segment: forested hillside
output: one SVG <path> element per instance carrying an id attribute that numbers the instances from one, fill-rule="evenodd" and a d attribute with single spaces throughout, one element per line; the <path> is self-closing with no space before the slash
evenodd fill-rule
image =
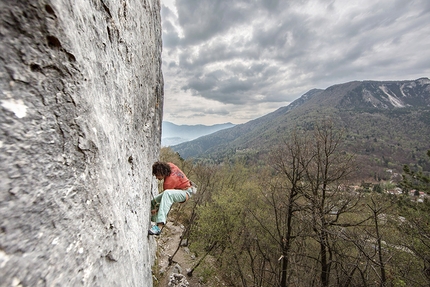
<path id="1" fill-rule="evenodd" d="M 430 190 L 430 79 L 420 79 L 415 81 L 393 82 L 353 82 L 334 86 L 324 90 L 312 90 L 290 105 L 258 119 L 175 147 L 162 150 L 162 160 L 176 162 L 198 186 L 199 192 L 185 205 L 174 207 L 171 217 L 185 226 L 181 239 L 196 258 L 187 275 L 197 277 L 204 286 L 300 286 L 430 286 L 430 202 L 429 198 Z"/>
<path id="2" fill-rule="evenodd" d="M 357 180 L 377 180 L 386 179 L 400 173 L 403 165 L 411 164 L 424 169 L 429 169 L 429 165 L 424 156 L 425 152 L 430 146 L 430 79 L 422 78 L 414 81 L 394 81 L 380 82 L 374 81 L 352 82 L 333 86 L 323 90 L 314 89 L 308 92 L 287 107 L 283 107 L 270 114 L 241 125 L 200 138 L 196 140 L 178 145 L 173 147 L 182 157 L 203 159 L 207 161 L 220 162 L 227 158 L 243 158 L 249 161 L 256 162 L 267 156 L 268 152 L 284 141 L 289 139 L 294 130 L 312 130 L 315 125 L 323 119 L 331 119 L 337 129 L 342 130 L 345 136 L 344 152 L 354 155 L 358 164 Z"/>
<path id="3" fill-rule="evenodd" d="M 397 186 L 390 181 L 383 181 L 373 185 L 364 184 L 356 186 L 351 180 L 356 168 L 356 163 L 351 155 L 342 151 L 345 143 L 343 134 L 334 128 L 331 121 L 323 121 L 310 130 L 296 132 L 284 143 L 271 151 L 265 161 L 254 163 L 245 163 L 243 159 L 227 159 L 219 164 L 196 162 L 185 160 L 169 148 L 162 149 L 161 160 L 175 162 L 198 185 L 198 192 L 187 204 L 175 205 L 170 214 L 173 224 L 185 226 L 177 250 L 182 247 L 192 254 L 192 268 L 187 269 L 188 280 L 198 280 L 198 286 L 278 286 L 282 287 L 291 286 L 301 287 L 314 286 L 429 286 L 430 282 L 430 227 L 430 199 L 425 193 L 430 194 L 430 179 L 428 171 L 418 172 L 412 167 L 405 168 L 403 184 Z M 175 253 L 169 259 L 172 265 L 182 258 Z M 162 235 L 164 241 L 169 240 L 168 235 Z M 430 159 L 430 149 L 425 156 Z"/>

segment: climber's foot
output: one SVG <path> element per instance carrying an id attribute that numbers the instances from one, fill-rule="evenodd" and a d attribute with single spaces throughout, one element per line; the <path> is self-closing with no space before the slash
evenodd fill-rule
<path id="1" fill-rule="evenodd" d="M 157 225 L 153 225 L 151 228 L 151 229 L 148 230 L 148 234 L 151 235 L 159 235 L 161 234 L 161 230 Z"/>

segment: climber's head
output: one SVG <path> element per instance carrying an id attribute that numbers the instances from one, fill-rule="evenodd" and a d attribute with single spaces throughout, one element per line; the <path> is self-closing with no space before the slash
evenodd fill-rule
<path id="1" fill-rule="evenodd" d="M 152 167 L 152 173 L 158 180 L 162 180 L 163 179 L 171 174 L 171 169 L 169 164 L 164 162 L 155 162 Z"/>

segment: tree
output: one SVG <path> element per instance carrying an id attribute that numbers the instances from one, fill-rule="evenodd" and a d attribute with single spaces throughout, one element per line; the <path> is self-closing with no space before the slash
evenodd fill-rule
<path id="1" fill-rule="evenodd" d="M 421 204 L 404 198 L 398 201 L 398 211 L 393 204 L 398 198 L 380 192 L 372 193 L 360 193 L 348 188 L 348 180 L 355 167 L 352 156 L 342 151 L 343 135 L 329 120 L 314 125 L 311 131 L 296 130 L 276 149 L 272 152 L 265 166 L 257 167 L 239 162 L 233 163 L 229 161 L 219 166 L 193 165 L 193 177 L 205 191 L 203 196 L 190 214 L 190 222 L 194 222 L 189 228 L 190 248 L 204 255 L 195 267 L 199 266 L 210 254 L 212 266 L 216 265 L 218 273 L 233 286 L 430 286 L 430 206 L 428 200 Z M 378 185 L 374 191 L 383 191 L 382 187 Z"/>
<path id="2" fill-rule="evenodd" d="M 403 170 L 402 181 L 400 184 L 404 192 L 408 192 L 410 190 L 414 189 L 418 191 L 423 191 L 427 193 L 428 194 L 430 194 L 430 176 L 428 173 L 426 174 L 421 170 L 419 170 L 415 169 L 408 165 L 404 165 Z M 430 150 L 427 151 L 427 155 L 430 159 Z"/>
<path id="3" fill-rule="evenodd" d="M 168 147 L 162 147 L 160 151 L 160 161 L 167 162 L 172 162 L 176 164 L 180 164 L 179 163 L 184 161 L 184 159 L 178 154 L 180 153 L 175 152 L 172 148 Z"/>
<path id="4" fill-rule="evenodd" d="M 340 227 L 356 226 L 361 222 L 351 222 L 343 221 L 343 216 L 350 212 L 353 212 L 360 200 L 360 197 L 347 192 L 342 188 L 346 180 L 353 170 L 352 160 L 352 156 L 342 152 L 341 145 L 343 141 L 343 135 L 341 131 L 335 129 L 332 121 L 328 120 L 315 125 L 312 144 L 312 150 L 308 159 L 302 163 L 306 173 L 305 178 L 306 186 L 304 195 L 307 200 L 307 208 L 308 216 L 305 217 L 309 223 L 312 233 L 311 238 L 316 241 L 319 247 L 318 256 L 313 258 L 319 263 L 320 271 L 319 278 L 320 280 L 319 285 L 324 286 L 329 286 L 331 270 L 336 254 L 335 245 L 339 237 Z"/>
<path id="5" fill-rule="evenodd" d="M 269 162 L 276 172 L 272 176 L 272 180 L 267 182 L 260 198 L 264 204 L 265 213 L 251 211 L 254 217 L 260 224 L 267 236 L 266 241 L 270 240 L 275 249 L 262 253 L 261 257 L 272 258 L 275 250 L 281 264 L 278 277 L 277 286 L 286 286 L 293 284 L 329 286 L 333 264 L 339 267 L 337 271 L 339 283 L 342 276 L 347 277 L 351 275 L 347 267 L 351 260 L 344 255 L 350 251 L 341 242 L 341 233 L 344 228 L 358 226 L 367 219 L 360 218 L 355 221 L 349 214 L 359 210 L 358 205 L 361 199 L 360 195 L 350 193 L 344 184 L 353 167 L 351 156 L 341 152 L 342 134 L 333 127 L 332 122 L 328 121 L 313 125 L 314 129 L 311 133 L 296 131 L 271 156 Z M 307 274 L 306 279 L 306 283 L 303 274 Z M 300 278 L 298 282 L 293 280 Z M 266 221 L 262 218 L 264 214 Z M 292 260 L 295 264 L 291 265 Z"/>
<path id="6" fill-rule="evenodd" d="M 379 266 L 380 272 L 380 286 L 386 286 L 387 281 L 386 274 L 385 259 L 384 261 L 383 255 L 382 248 L 383 250 L 382 241 L 382 237 L 381 233 L 379 215 L 384 214 L 382 214 L 383 208 L 377 205 L 377 203 L 372 199 L 372 205 L 368 204 L 368 206 L 372 212 L 375 230 L 375 234 L 376 238 L 375 238 L 377 254 L 378 254 L 377 260 L 375 260 L 376 264 Z"/>
<path id="7" fill-rule="evenodd" d="M 403 269 L 411 268 L 412 264 L 415 264 L 414 272 L 402 272 L 404 275 L 404 280 L 407 282 L 420 282 L 421 286 L 430 286 L 430 200 L 426 199 L 422 202 L 411 201 L 408 197 L 398 198 L 399 218 L 396 223 L 400 235 L 397 239 L 397 245 L 401 246 L 405 251 L 403 256 L 408 258 L 409 262 L 413 262 L 407 266 L 403 266 Z M 416 272 L 420 269 L 420 272 Z"/>
<path id="8" fill-rule="evenodd" d="M 388 262 L 392 258 L 391 245 L 387 240 L 394 235 L 387 222 L 390 216 L 389 212 L 393 206 L 392 202 L 388 200 L 386 195 L 378 193 L 363 199 L 361 204 L 368 207 L 360 211 L 364 224 L 357 225 L 353 228 L 344 231 L 342 235 L 343 240 L 352 244 L 350 251 L 346 253 L 354 263 L 350 273 L 346 281 L 342 286 L 390 286 L 387 273 L 389 266 Z"/>
<path id="9" fill-rule="evenodd" d="M 251 265 L 246 261 L 255 237 L 254 233 L 250 231 L 249 223 L 251 217 L 247 210 L 255 201 L 255 192 L 256 188 L 252 179 L 248 174 L 248 170 L 240 163 L 236 163 L 232 165 L 224 165 L 218 173 L 219 177 L 209 185 L 211 188 L 205 193 L 210 193 L 210 197 L 207 197 L 205 201 L 197 207 L 196 223 L 190 236 L 193 242 L 193 248 L 200 253 L 209 254 L 216 259 L 218 270 L 224 274 L 224 278 L 229 280 L 230 285 L 235 286 L 248 286 L 253 279 L 246 275 L 253 272 Z"/>
<path id="10" fill-rule="evenodd" d="M 219 180 L 220 168 L 213 165 L 205 165 L 198 163 L 193 168 L 194 172 L 191 179 L 197 186 L 197 192 L 181 210 L 178 210 L 178 215 L 182 213 L 182 219 L 181 221 L 184 226 L 180 241 L 174 253 L 169 257 L 169 264 L 173 264 L 173 258 L 179 250 L 183 243 L 189 244 L 189 240 L 198 220 L 198 213 L 197 211 L 199 207 L 211 201 L 212 192 L 215 188 L 216 184 Z M 194 270 L 198 266 L 196 266 L 188 272 L 190 277 Z"/>
<path id="11" fill-rule="evenodd" d="M 272 213 L 269 218 L 273 225 L 269 225 L 271 229 L 267 228 L 267 220 L 263 220 L 253 213 L 254 216 L 265 230 L 279 251 L 279 259 L 281 266 L 279 270 L 278 282 L 278 286 L 284 287 L 290 284 L 289 279 L 292 273 L 290 262 L 292 258 L 292 248 L 295 240 L 299 237 L 301 232 L 299 212 L 302 208 L 304 189 L 304 182 L 308 165 L 312 157 L 309 154 L 309 148 L 311 140 L 303 133 L 296 130 L 290 135 L 288 140 L 284 141 L 270 156 L 269 161 L 275 172 L 271 181 L 265 180 L 271 184 L 262 185 L 264 187 L 262 195 L 263 202 Z"/>
<path id="12" fill-rule="evenodd" d="M 400 209 L 400 215 L 406 219 L 399 222 L 398 225 L 399 230 L 402 234 L 402 242 L 400 243 L 413 253 L 415 257 L 421 261 L 423 267 L 421 273 L 424 277 L 428 286 L 430 285 L 430 200 L 426 197 L 422 203 L 413 203 L 407 198 L 403 198 L 398 201 Z M 428 194 L 430 194 L 430 176 L 422 171 L 413 170 L 410 166 L 405 165 L 403 169 L 403 180 L 400 185 L 404 191 L 407 190 L 414 189 L 417 191 L 424 191 Z M 430 150 L 428 150 L 427 155 L 430 159 Z"/>

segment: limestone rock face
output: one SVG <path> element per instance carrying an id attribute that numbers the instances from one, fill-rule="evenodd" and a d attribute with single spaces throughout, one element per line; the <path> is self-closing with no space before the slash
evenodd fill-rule
<path id="1" fill-rule="evenodd" d="M 58 0 L 18 1 L 0 0 L 0 273 L 0 286 L 152 286 L 151 268 L 156 243 L 146 235 L 150 223 L 149 202 L 156 185 L 151 173 L 151 165 L 157 159 L 160 146 L 163 97 L 163 83 L 161 69 L 161 25 L 159 0 Z"/>

